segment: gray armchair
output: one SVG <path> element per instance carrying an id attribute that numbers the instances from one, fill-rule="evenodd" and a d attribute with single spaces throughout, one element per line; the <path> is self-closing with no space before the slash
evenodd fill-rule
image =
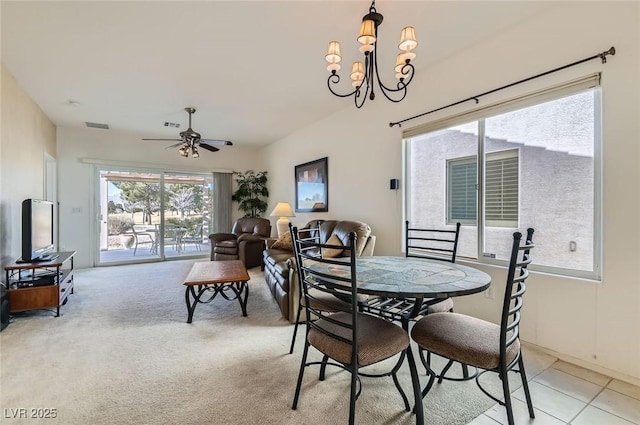
<path id="1" fill-rule="evenodd" d="M 256 217 L 245 217 L 237 220 L 234 224 L 231 233 L 217 233 L 209 235 L 211 242 L 211 261 L 230 260 L 241 260 L 247 268 L 259 266 L 262 264 L 262 254 L 265 244 L 265 240 L 269 238 L 271 233 L 271 224 L 268 219 Z"/>

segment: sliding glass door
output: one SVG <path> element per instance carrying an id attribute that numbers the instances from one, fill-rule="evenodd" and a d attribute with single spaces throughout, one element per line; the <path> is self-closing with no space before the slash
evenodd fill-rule
<path id="1" fill-rule="evenodd" d="M 208 235 L 210 231 L 212 176 L 205 174 L 196 174 L 140 171 L 109 168 L 102 168 L 98 170 L 99 189 L 97 203 L 99 222 L 99 252 L 97 263 L 101 265 L 118 263 L 156 261 L 173 258 L 208 256 L 210 252 Z"/>
<path id="2" fill-rule="evenodd" d="M 205 252 L 209 255 L 210 248 L 208 236 L 210 227 L 211 208 L 210 199 L 210 194 L 213 183 L 212 176 L 170 173 L 164 173 L 163 196 L 163 247 L 165 255 L 169 257 L 180 257 L 188 255 L 199 255 Z"/>

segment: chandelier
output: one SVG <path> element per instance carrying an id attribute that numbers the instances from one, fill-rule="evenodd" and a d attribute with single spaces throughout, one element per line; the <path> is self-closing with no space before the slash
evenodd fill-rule
<path id="1" fill-rule="evenodd" d="M 377 85 L 384 96 L 389 100 L 396 103 L 402 101 L 407 93 L 407 87 L 413 78 L 414 72 L 414 66 L 410 63 L 417 55 L 411 51 L 418 45 L 414 27 L 410 26 L 404 28 L 401 33 L 401 38 L 399 46 L 400 52 L 397 56 L 395 68 L 397 83 L 395 87 L 386 87 L 379 78 L 377 59 L 377 46 L 378 28 L 382 23 L 383 15 L 376 12 L 375 0 L 373 0 L 368 14 L 363 17 L 357 41 L 361 44 L 359 51 L 364 54 L 364 63 L 360 61 L 354 62 L 350 76 L 354 90 L 350 93 L 342 94 L 335 91 L 332 86 L 339 83 L 340 77 L 337 73 L 340 69 L 341 56 L 340 45 L 339 41 L 331 41 L 325 58 L 329 64 L 326 69 L 331 72 L 327 81 L 328 88 L 333 94 L 339 97 L 347 97 L 354 96 L 356 108 L 361 108 L 364 104 L 368 94 L 369 100 L 374 100 L 375 96 L 374 87 Z"/>

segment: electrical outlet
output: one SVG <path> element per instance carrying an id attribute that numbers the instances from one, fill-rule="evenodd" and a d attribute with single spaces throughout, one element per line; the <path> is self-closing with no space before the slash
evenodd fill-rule
<path id="1" fill-rule="evenodd" d="M 490 299 L 494 299 L 495 297 L 494 287 L 493 286 L 489 286 L 485 292 L 485 296 Z"/>

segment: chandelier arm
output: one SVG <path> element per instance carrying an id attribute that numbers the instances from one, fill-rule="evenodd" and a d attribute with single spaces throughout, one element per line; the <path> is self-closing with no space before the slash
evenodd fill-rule
<path id="1" fill-rule="evenodd" d="M 334 72 L 328 77 L 327 81 L 327 85 L 332 94 L 339 97 L 349 97 L 357 93 L 358 89 L 357 88 L 353 91 L 347 94 L 341 94 L 333 90 L 331 84 L 338 84 L 340 80 L 340 76 Z"/>
<path id="2" fill-rule="evenodd" d="M 413 78 L 414 72 L 414 68 L 412 64 L 406 63 L 401 70 L 401 74 L 409 76 L 408 80 L 403 81 L 399 81 L 396 88 L 391 88 L 384 85 L 381 80 L 378 74 L 378 70 L 376 65 L 376 75 L 378 79 L 378 83 L 384 96 L 389 100 L 395 103 L 402 101 L 407 95 L 407 87 Z M 391 97 L 388 93 L 398 93 L 401 92 L 402 96 L 397 99 Z"/>
<path id="3" fill-rule="evenodd" d="M 354 100 L 355 106 L 359 109 L 363 106 L 367 98 L 367 95 L 369 91 L 369 82 L 367 81 L 364 93 L 361 89 L 364 83 L 356 89 L 356 94 L 355 92 Z"/>
<path id="4" fill-rule="evenodd" d="M 365 55 L 365 75 L 360 86 L 356 89 L 356 93 L 354 97 L 354 102 L 355 106 L 359 109 L 364 105 L 369 94 L 370 90 L 373 91 L 373 87 L 371 79 L 370 64 L 372 63 L 371 56 L 373 52 Z"/>

